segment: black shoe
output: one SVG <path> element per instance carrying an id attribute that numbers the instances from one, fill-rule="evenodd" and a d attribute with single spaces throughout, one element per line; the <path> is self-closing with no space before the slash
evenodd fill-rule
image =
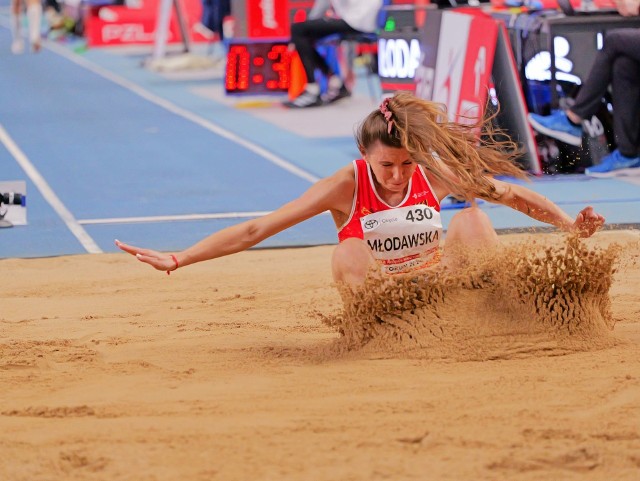
<path id="1" fill-rule="evenodd" d="M 309 92 L 305 90 L 299 96 L 292 100 L 283 103 L 284 106 L 290 108 L 303 108 L 319 106 L 323 105 L 323 102 L 319 94 L 314 94 Z"/>
<path id="2" fill-rule="evenodd" d="M 351 94 L 349 90 L 342 84 L 339 89 L 329 89 L 324 96 L 323 101 L 328 104 L 332 103 L 343 98 L 349 97 Z"/>

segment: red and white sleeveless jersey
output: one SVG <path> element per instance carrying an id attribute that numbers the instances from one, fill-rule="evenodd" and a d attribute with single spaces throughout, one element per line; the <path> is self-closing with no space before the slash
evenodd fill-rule
<path id="1" fill-rule="evenodd" d="M 356 237 L 364 240 L 371 250 L 373 255 L 381 265 L 383 271 L 390 274 L 406 272 L 432 265 L 440 259 L 439 247 L 442 234 L 442 226 L 440 216 L 440 205 L 421 166 L 417 166 L 409 183 L 406 196 L 397 206 L 391 206 L 382 200 L 376 191 L 371 170 L 365 159 L 354 160 L 356 188 L 351 211 L 346 223 L 337 230 L 340 242 L 348 238 Z"/>

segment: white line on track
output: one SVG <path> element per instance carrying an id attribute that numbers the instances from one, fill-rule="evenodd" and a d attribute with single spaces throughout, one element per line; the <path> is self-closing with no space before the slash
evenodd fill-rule
<path id="1" fill-rule="evenodd" d="M 158 96 L 147 91 L 136 84 L 101 67 L 83 58 L 52 42 L 46 42 L 46 47 L 52 51 L 85 68 L 127 89 L 145 99 L 210 131 L 235 143 L 257 154 L 276 165 L 291 173 L 312 183 L 318 182 L 319 178 L 287 161 L 267 150 L 253 143 L 248 141 L 233 133 Z"/>
<path id="2" fill-rule="evenodd" d="M 92 238 L 87 233 L 61 201 L 29 159 L 8 134 L 2 125 L 0 125 L 0 141 L 15 159 L 41 193 L 44 198 L 61 218 L 72 233 L 78 240 L 88 253 L 101 253 L 103 252 Z"/>
<path id="3" fill-rule="evenodd" d="M 154 216 L 129 217 L 111 218 L 87 219 L 77 221 L 84 225 L 113 224 L 136 223 L 149 223 L 160 222 L 183 221 L 205 220 L 214 219 L 227 219 L 250 218 L 261 217 L 270 213 L 270 211 L 260 211 L 256 212 L 230 213 L 208 214 L 194 214 L 176 215 Z"/>
<path id="4" fill-rule="evenodd" d="M 218 220 L 219 219 L 240 219 L 261 217 L 269 214 L 273 211 L 257 211 L 253 212 L 240 212 L 222 213 L 200 214 L 171 215 L 161 216 L 128 217 L 89 219 L 78 220 L 78 224 L 85 225 L 116 224 L 141 223 L 170 222 L 181 221 Z M 328 211 L 322 214 L 329 214 Z"/>

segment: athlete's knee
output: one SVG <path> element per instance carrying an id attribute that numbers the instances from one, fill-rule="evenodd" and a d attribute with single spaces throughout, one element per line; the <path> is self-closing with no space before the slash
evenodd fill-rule
<path id="1" fill-rule="evenodd" d="M 452 218 L 450 223 L 464 223 L 464 225 L 468 226 L 471 224 L 478 224 L 482 225 L 487 224 L 491 224 L 490 219 L 486 213 L 476 206 L 472 206 L 464 209 L 455 214 Z"/>
<path id="2" fill-rule="evenodd" d="M 454 215 L 450 222 L 447 230 L 446 239 L 449 244 L 454 240 L 469 244 L 489 241 L 493 242 L 497 241 L 497 235 L 494 229 L 491 221 L 488 215 L 478 207 L 474 206 L 463 210 Z"/>
<path id="3" fill-rule="evenodd" d="M 355 262 L 358 263 L 363 259 L 367 261 L 371 256 L 367 249 L 366 245 L 362 239 L 354 238 L 349 238 L 341 242 L 335 249 L 333 255 L 333 264 L 339 266 L 349 266 Z"/>
<path id="4" fill-rule="evenodd" d="M 332 259 L 332 269 L 335 282 L 346 282 L 350 284 L 363 282 L 370 267 L 373 261 L 373 258 L 364 241 L 356 238 L 351 238 L 343 241 L 335 248 Z"/>

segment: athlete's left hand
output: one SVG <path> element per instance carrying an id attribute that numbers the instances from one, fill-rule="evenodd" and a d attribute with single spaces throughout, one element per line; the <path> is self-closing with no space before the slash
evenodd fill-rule
<path id="1" fill-rule="evenodd" d="M 573 225 L 573 231 L 583 238 L 589 237 L 602 227 L 605 222 L 604 217 L 594 211 L 593 207 L 589 206 L 579 212 Z"/>

